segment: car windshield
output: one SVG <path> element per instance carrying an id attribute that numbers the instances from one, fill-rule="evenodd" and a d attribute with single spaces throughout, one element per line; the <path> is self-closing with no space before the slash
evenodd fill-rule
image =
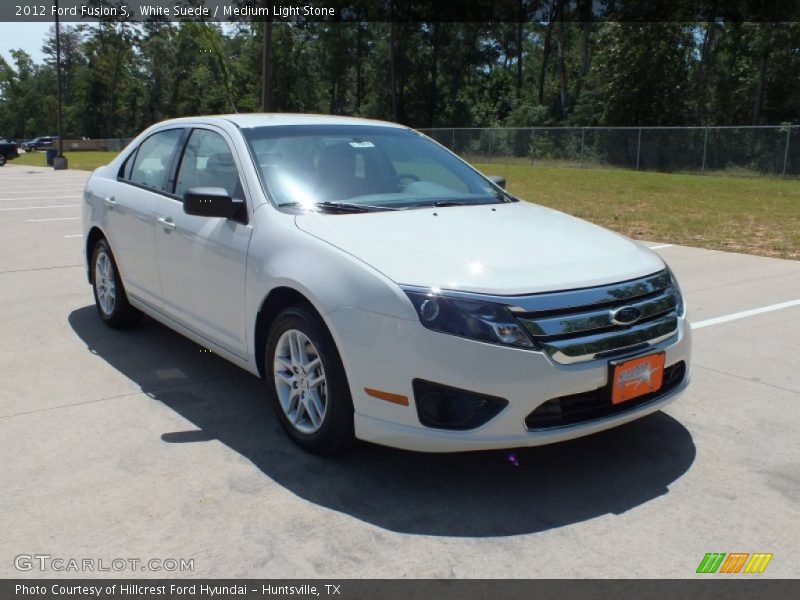
<path id="1" fill-rule="evenodd" d="M 242 129 L 265 187 L 278 206 L 299 206 L 305 208 L 355 205 L 363 209 L 396 209 L 435 206 L 500 203 L 511 200 L 502 190 L 449 152 L 420 134 L 408 129 L 365 125 L 336 125 L 332 126 L 297 125 L 293 126 L 267 126 Z"/>

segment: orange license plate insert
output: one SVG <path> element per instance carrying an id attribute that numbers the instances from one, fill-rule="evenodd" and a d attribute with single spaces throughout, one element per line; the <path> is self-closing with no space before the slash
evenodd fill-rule
<path id="1" fill-rule="evenodd" d="M 616 405 L 659 390 L 663 380 L 665 353 L 658 353 L 627 360 L 613 365 L 612 394 L 612 403 Z"/>

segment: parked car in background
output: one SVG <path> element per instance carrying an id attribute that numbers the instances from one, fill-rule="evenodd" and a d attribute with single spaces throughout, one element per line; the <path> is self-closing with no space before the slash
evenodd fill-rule
<path id="1" fill-rule="evenodd" d="M 18 147 L 16 143 L 8 141 L 4 139 L 0 139 L 0 167 L 4 166 L 7 161 L 19 157 Z"/>
<path id="2" fill-rule="evenodd" d="M 54 148 L 59 138 L 58 136 L 41 136 L 28 141 L 21 144 L 22 149 L 26 151 L 34 151 Z"/>
<path id="3" fill-rule="evenodd" d="M 416 131 L 396 124 L 343 117 L 256 114 L 176 119 L 156 124 L 141 134 L 108 165 L 94 170 L 85 187 L 83 211 L 87 273 L 101 321 L 114 328 L 133 327 L 145 313 L 264 380 L 266 394 L 284 430 L 300 446 L 318 453 L 336 452 L 355 438 L 405 449 L 436 452 L 518 447 L 558 442 L 611 428 L 657 411 L 679 394 L 688 384 L 691 333 L 678 283 L 660 256 L 636 241 L 552 209 L 519 200 L 450 151 Z"/>

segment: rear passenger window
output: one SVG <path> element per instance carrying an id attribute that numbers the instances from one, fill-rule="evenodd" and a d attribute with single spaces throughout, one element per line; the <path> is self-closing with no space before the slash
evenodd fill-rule
<path id="1" fill-rule="evenodd" d="M 216 187 L 225 189 L 231 198 L 242 199 L 243 193 L 237 169 L 230 149 L 227 143 L 221 135 L 212 131 L 201 129 L 195 129 L 192 133 L 183 155 L 178 173 L 175 194 L 182 197 L 187 190 L 197 187 Z"/>
<path id="2" fill-rule="evenodd" d="M 151 135 L 140 146 L 128 179 L 133 183 L 153 188 L 165 192 L 164 184 L 167 171 L 174 152 L 183 133 L 182 129 L 172 129 Z"/>

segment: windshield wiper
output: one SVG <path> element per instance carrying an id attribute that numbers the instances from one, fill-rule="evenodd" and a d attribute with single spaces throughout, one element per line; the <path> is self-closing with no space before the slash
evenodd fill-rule
<path id="1" fill-rule="evenodd" d="M 398 210 L 391 207 L 371 205 L 334 201 L 323 201 L 309 205 L 305 203 L 295 202 L 284 203 L 279 206 L 284 207 L 294 207 L 298 206 L 309 207 L 319 207 L 326 210 L 341 212 L 364 212 L 387 211 Z"/>
<path id="2" fill-rule="evenodd" d="M 369 205 L 354 203 L 335 201 L 324 201 L 322 202 L 318 202 L 314 205 L 328 209 L 341 210 L 345 210 L 357 212 L 388 211 L 398 210 L 391 207 L 375 205 Z"/>
<path id="3" fill-rule="evenodd" d="M 439 201 L 432 204 L 433 207 L 442 207 L 463 206 L 483 204 L 484 203 L 467 202 L 455 200 L 448 200 L 444 201 Z"/>
<path id="4" fill-rule="evenodd" d="M 424 208 L 428 207 L 433 208 L 467 206 L 478 206 L 482 205 L 495 204 L 500 202 L 486 201 L 477 201 L 451 200 L 441 200 L 439 201 L 427 202 L 423 201 L 414 203 L 406 206 L 416 208 Z"/>

